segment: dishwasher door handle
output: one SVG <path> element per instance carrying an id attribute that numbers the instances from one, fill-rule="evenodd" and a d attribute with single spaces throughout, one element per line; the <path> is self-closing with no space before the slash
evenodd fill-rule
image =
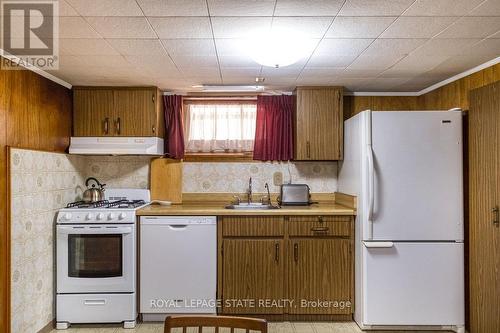
<path id="1" fill-rule="evenodd" d="M 187 229 L 188 225 L 184 224 L 185 225 L 175 224 L 173 225 L 168 225 L 169 228 L 173 230 L 183 230 Z"/>

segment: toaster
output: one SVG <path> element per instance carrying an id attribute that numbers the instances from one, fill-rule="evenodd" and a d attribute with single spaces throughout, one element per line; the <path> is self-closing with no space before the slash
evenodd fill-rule
<path id="1" fill-rule="evenodd" d="M 309 205 L 310 203 L 310 187 L 306 184 L 282 184 L 280 192 L 280 205 L 285 206 L 290 206 L 294 205 L 298 206 Z"/>

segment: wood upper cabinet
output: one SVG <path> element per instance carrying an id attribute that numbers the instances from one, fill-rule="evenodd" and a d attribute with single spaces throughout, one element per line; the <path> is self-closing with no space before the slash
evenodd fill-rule
<path id="1" fill-rule="evenodd" d="M 288 241 L 288 298 L 293 302 L 294 306 L 289 307 L 289 313 L 294 314 L 350 314 L 352 310 L 352 262 L 349 239 L 321 238 L 319 239 L 292 239 Z"/>
<path id="2" fill-rule="evenodd" d="M 222 290 L 223 300 L 223 313 L 230 314 L 283 314 L 283 307 L 267 306 L 260 300 L 282 300 L 284 296 L 284 290 L 283 286 L 284 276 L 283 240 L 261 239 L 223 239 L 223 286 Z"/>
<path id="3" fill-rule="evenodd" d="M 343 157 L 343 89 L 340 87 L 297 87 L 295 91 L 296 101 L 294 120 L 295 129 L 294 134 L 295 160 L 341 160 Z"/>
<path id="4" fill-rule="evenodd" d="M 164 118 L 160 91 L 154 87 L 123 88 L 85 87 L 75 87 L 73 95 L 73 112 L 74 116 L 73 127 L 73 136 L 128 136 L 132 137 L 149 136 L 155 136 L 164 137 Z"/>

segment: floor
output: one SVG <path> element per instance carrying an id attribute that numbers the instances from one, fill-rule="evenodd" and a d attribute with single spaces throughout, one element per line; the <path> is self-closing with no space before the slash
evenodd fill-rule
<path id="1" fill-rule="evenodd" d="M 319 323 L 302 323 L 296 322 L 292 323 L 288 322 L 272 323 L 269 324 L 269 333 L 360 333 L 362 332 L 354 322 Z M 112 326 L 75 325 L 64 331 L 58 330 L 60 331 L 54 330 L 49 333 L 163 333 L 163 323 L 143 323 L 137 325 L 135 329 L 123 329 L 122 327 L 114 325 Z M 202 333 L 213 333 L 215 329 L 205 328 Z M 197 329 L 189 329 L 187 333 L 198 333 Z M 222 329 L 218 332 L 222 333 L 229 332 L 229 330 Z M 236 330 L 235 330 L 235 333 L 245 332 Z M 173 332 L 177 333 L 177 332 L 181 333 L 183 331 L 181 330 Z M 395 333 L 399 331 L 391 331 L 391 333 Z M 405 333 L 411 333 L 411 331 L 405 331 Z M 376 332 L 380 333 L 381 331 Z"/>

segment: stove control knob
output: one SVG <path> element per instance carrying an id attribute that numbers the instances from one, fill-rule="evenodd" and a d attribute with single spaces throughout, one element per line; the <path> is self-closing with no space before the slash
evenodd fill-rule
<path id="1" fill-rule="evenodd" d="M 92 220 L 93 218 L 93 214 L 92 213 L 88 213 L 85 218 L 87 220 Z"/>
<path id="2" fill-rule="evenodd" d="M 69 221 L 70 219 L 71 221 L 72 215 L 71 213 L 70 213 L 65 213 L 63 216 L 63 220 Z"/>
<path id="3" fill-rule="evenodd" d="M 104 214 L 100 213 L 98 213 L 96 217 L 97 220 L 102 220 L 104 218 Z"/>
<path id="4" fill-rule="evenodd" d="M 113 220 L 115 218 L 115 214 L 114 213 L 110 213 L 108 216 L 108 220 Z"/>
<path id="5" fill-rule="evenodd" d="M 119 220 L 124 220 L 127 216 L 127 214 L 125 213 L 120 213 L 118 217 Z"/>

